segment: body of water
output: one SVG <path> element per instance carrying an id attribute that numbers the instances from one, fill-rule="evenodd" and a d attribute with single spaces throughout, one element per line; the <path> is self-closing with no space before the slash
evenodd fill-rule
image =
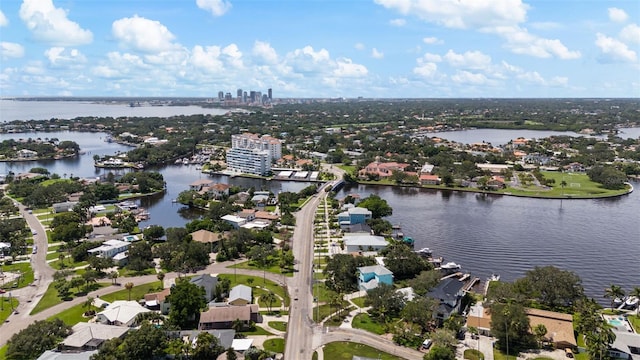
<path id="1" fill-rule="evenodd" d="M 77 117 L 111 117 L 115 118 L 120 117 L 167 117 L 179 115 L 207 114 L 216 115 L 220 115 L 224 114 L 229 110 L 213 108 L 204 108 L 197 106 L 140 106 L 132 107 L 125 103 L 112 103 L 114 104 L 74 101 L 30 101 L 0 100 L 0 122 L 7 122 L 15 120 L 48 120 L 53 118 L 64 119 L 73 119 Z"/>
<path id="2" fill-rule="evenodd" d="M 415 248 L 430 247 L 439 256 L 462 265 L 463 270 L 483 279 L 494 273 L 500 274 L 505 281 L 516 279 L 535 266 L 552 265 L 576 272 L 582 279 L 588 294 L 602 302 L 603 289 L 613 284 L 621 285 L 626 291 L 640 284 L 640 195 L 636 192 L 619 198 L 592 200 L 555 200 L 533 199 L 502 196 L 482 196 L 471 193 L 374 186 L 358 186 L 344 188 L 338 196 L 355 193 L 365 196 L 374 192 L 388 201 L 395 211 L 389 220 L 401 226 L 404 233 L 416 240 Z M 62 176 L 96 177 L 105 171 L 93 167 L 93 155 L 108 155 L 129 150 L 126 146 L 104 142 L 105 133 L 49 132 L 45 133 L 0 134 L 0 141 L 9 138 L 53 138 L 76 141 L 85 153 L 78 158 L 55 161 L 0 163 L 0 174 L 26 172 L 33 167 L 42 166 Z M 167 227 L 179 227 L 202 215 L 172 201 L 194 181 L 209 176 L 202 173 L 193 166 L 172 165 L 157 169 L 164 177 L 168 187 L 166 192 L 139 202 L 150 211 L 151 218 L 140 225 L 158 224 Z M 433 135 L 467 143 L 485 141 L 497 145 L 518 137 L 541 138 L 550 135 L 554 132 L 479 129 Z M 235 177 L 213 176 L 214 181 L 273 191 L 299 191 L 309 183 L 267 181 Z M 639 129 L 621 129 L 626 134 L 638 134 Z M 175 111 L 174 107 L 157 107 L 164 110 Z M 156 115 L 165 116 L 178 115 L 173 113 Z M 50 113 L 46 118 L 58 116 Z M 43 109 L 35 109 L 35 115 Z"/>

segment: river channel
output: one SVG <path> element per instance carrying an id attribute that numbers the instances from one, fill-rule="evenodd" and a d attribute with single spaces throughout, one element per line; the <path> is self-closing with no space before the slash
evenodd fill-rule
<path id="1" fill-rule="evenodd" d="M 392 187 L 358 185 L 343 188 L 337 196 L 356 193 L 364 197 L 375 192 L 390 203 L 394 214 L 388 218 L 392 223 L 400 226 L 405 234 L 414 238 L 416 249 L 429 246 L 435 255 L 462 265 L 462 270 L 483 279 L 494 273 L 500 274 L 505 281 L 514 280 L 536 265 L 552 265 L 575 272 L 582 278 L 587 294 L 604 303 L 603 290 L 612 284 L 621 285 L 625 291 L 640 285 L 640 197 L 639 191 L 618 198 L 590 200 L 556 200 L 534 199 L 503 196 L 481 196 L 471 193 Z M 104 133 L 49 132 L 45 133 L 1 134 L 0 141 L 10 138 L 53 138 L 76 141 L 85 153 L 77 158 L 52 161 L 0 163 L 0 174 L 25 172 L 36 166 L 47 167 L 50 172 L 65 176 L 96 177 L 104 171 L 93 167 L 93 155 L 106 155 L 129 150 L 126 146 L 104 142 Z M 172 165 L 157 169 L 166 178 L 167 192 L 140 202 L 151 213 L 150 219 L 140 225 L 158 224 L 166 227 L 179 227 L 201 215 L 171 201 L 194 180 L 207 177 L 192 165 Z M 273 191 L 299 191 L 308 183 L 271 181 L 235 177 L 215 176 L 214 181 Z M 494 130 L 491 138 L 484 131 L 474 138 L 473 133 L 467 132 L 470 142 L 485 141 L 498 144 L 502 138 L 515 135 L 514 130 Z"/>

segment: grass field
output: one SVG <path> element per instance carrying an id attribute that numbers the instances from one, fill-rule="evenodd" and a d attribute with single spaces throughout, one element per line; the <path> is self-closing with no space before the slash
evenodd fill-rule
<path id="1" fill-rule="evenodd" d="M 77 305 L 72 307 L 48 318 L 47 320 L 52 320 L 57 318 L 62 320 L 66 325 L 72 326 L 80 322 L 88 322 L 92 317 L 84 317 L 83 315 L 85 311 L 90 310 L 82 304 Z M 92 306 L 91 309 L 98 312 L 102 309 Z"/>
<path id="2" fill-rule="evenodd" d="M 3 324 L 5 320 L 9 317 L 13 309 L 17 308 L 20 302 L 13 296 L 10 300 L 7 294 L 3 294 L 0 298 L 0 324 Z"/>
<path id="3" fill-rule="evenodd" d="M 627 189 L 619 190 L 609 190 L 604 188 L 598 183 L 592 182 L 586 174 L 554 172 L 546 171 L 541 171 L 546 179 L 551 179 L 555 180 L 552 189 L 546 190 L 531 186 L 524 190 L 515 189 L 509 187 L 499 192 L 502 193 L 508 193 L 514 195 L 539 197 L 560 198 L 583 198 L 606 197 L 619 195 L 627 193 Z M 561 185 L 563 180 L 566 184 L 563 188 Z"/>
<path id="4" fill-rule="evenodd" d="M 16 288 L 22 288 L 31 284 L 34 280 L 34 274 L 33 270 L 28 262 L 26 263 L 15 263 L 8 265 L 3 265 L 1 269 L 5 272 L 19 272 L 21 275 L 18 281 L 14 281 L 5 283 L 2 288 L 7 290 L 11 289 L 14 283 L 18 283 L 17 284 Z"/>
<path id="5" fill-rule="evenodd" d="M 287 322 L 277 321 L 270 321 L 272 322 L 268 322 L 268 325 L 272 328 L 281 331 L 286 331 L 287 326 Z"/>
<path id="6" fill-rule="evenodd" d="M 149 283 L 135 286 L 131 289 L 131 293 L 130 300 L 138 300 L 143 298 L 145 294 L 162 290 L 162 284 L 158 281 Z M 123 286 L 126 284 L 122 284 L 122 289 L 102 296 L 100 298 L 108 302 L 112 302 L 116 300 L 129 300 L 129 291 Z"/>
<path id="7" fill-rule="evenodd" d="M 350 300 L 359 307 L 364 308 L 365 306 L 365 297 L 363 296 L 364 297 L 354 298 Z"/>
<path id="8" fill-rule="evenodd" d="M 246 269 L 253 270 L 266 270 L 266 272 L 277 274 L 282 274 L 288 277 L 293 277 L 293 272 L 289 270 L 285 269 L 281 269 L 277 264 L 267 268 L 260 268 L 254 265 L 249 261 L 245 261 L 240 263 L 238 263 L 227 267 L 230 268 Z"/>
<path id="9" fill-rule="evenodd" d="M 325 345 L 323 351 L 325 359 L 338 360 L 351 360 L 354 355 L 358 356 L 384 360 L 401 360 L 402 358 L 380 351 L 367 345 L 350 342 L 334 342 Z"/>
<path id="10" fill-rule="evenodd" d="M 369 315 L 365 313 L 363 313 L 355 316 L 352 323 L 353 328 L 361 329 L 380 335 L 386 333 L 384 326 L 378 323 L 371 319 Z"/>
<path id="11" fill-rule="evenodd" d="M 264 341 L 263 345 L 264 349 L 272 352 L 279 353 L 283 353 L 284 351 L 285 346 L 284 339 L 280 338 L 272 338 L 274 339 L 269 339 L 265 341 Z"/>
<path id="12" fill-rule="evenodd" d="M 58 292 L 55 288 L 54 283 L 51 283 L 44 294 L 39 301 L 30 314 L 33 315 L 38 313 L 44 310 L 54 306 L 64 301 L 58 297 Z M 110 285 L 109 283 L 95 283 L 93 290 Z M 87 295 L 83 292 L 76 292 L 71 294 L 71 298 Z"/>

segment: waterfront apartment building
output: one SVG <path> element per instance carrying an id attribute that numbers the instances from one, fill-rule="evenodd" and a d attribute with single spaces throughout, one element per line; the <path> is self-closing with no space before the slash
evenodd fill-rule
<path id="1" fill-rule="evenodd" d="M 282 143 L 279 139 L 266 135 L 259 136 L 259 135 L 251 133 L 244 133 L 242 134 L 236 134 L 231 136 L 232 148 L 255 149 L 263 151 L 268 151 L 269 153 L 270 160 L 276 160 L 282 158 Z"/>
<path id="2" fill-rule="evenodd" d="M 268 151 L 262 150 L 243 148 L 233 148 L 227 151 L 226 159 L 228 171 L 229 170 L 240 173 L 251 174 L 262 176 L 268 175 L 271 171 L 271 162 Z"/>

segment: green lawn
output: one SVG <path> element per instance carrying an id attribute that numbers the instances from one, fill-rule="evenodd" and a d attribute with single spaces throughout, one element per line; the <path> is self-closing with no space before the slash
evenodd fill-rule
<path id="1" fill-rule="evenodd" d="M 141 271 L 137 271 L 126 268 L 120 268 L 118 269 L 119 277 L 132 277 L 146 275 L 150 275 L 157 274 L 157 273 L 154 268 L 149 268 Z"/>
<path id="2" fill-rule="evenodd" d="M 318 322 L 330 315 L 338 310 L 335 306 L 331 307 L 327 304 L 323 304 L 325 305 L 320 305 L 319 310 L 317 306 L 313 308 L 313 321 Z M 343 303 L 343 309 L 346 315 L 347 310 L 349 307 L 349 303 L 345 300 Z M 318 314 L 319 311 L 319 316 Z"/>
<path id="3" fill-rule="evenodd" d="M 7 294 L 3 294 L 0 298 L 0 324 L 3 324 L 5 320 L 9 317 L 13 309 L 17 308 L 20 302 L 13 296 L 10 300 Z"/>
<path id="4" fill-rule="evenodd" d="M 364 297 L 354 298 L 352 298 L 351 301 L 359 307 L 364 308 L 365 306 L 365 301 L 366 297 L 362 296 Z"/>
<path id="5" fill-rule="evenodd" d="M 517 355 L 510 354 L 508 357 L 507 355 L 502 353 L 501 351 L 494 347 L 494 360 L 517 360 Z"/>
<path id="6" fill-rule="evenodd" d="M 135 286 L 131 289 L 131 293 L 130 300 L 138 300 L 143 298 L 145 294 L 160 291 L 162 290 L 162 284 L 158 281 L 149 283 Z M 100 298 L 108 302 L 112 302 L 116 300 L 129 300 L 129 291 L 124 287 L 125 283 L 122 284 L 122 289 L 102 296 Z"/>
<path id="7" fill-rule="evenodd" d="M 636 333 L 640 333 L 640 317 L 636 315 L 632 315 L 628 316 L 628 318 L 629 321 L 634 328 L 636 332 Z"/>
<path id="8" fill-rule="evenodd" d="M 272 322 L 268 322 L 268 325 L 272 328 L 281 331 L 286 331 L 287 326 L 287 322 L 277 321 L 270 321 Z"/>
<path id="9" fill-rule="evenodd" d="M 263 298 L 264 295 L 268 293 L 268 290 L 267 290 L 260 288 L 254 288 L 253 291 L 253 296 L 254 298 L 259 297 L 258 302 L 258 303 L 261 308 L 264 307 L 269 307 L 269 305 Z M 273 301 L 270 305 L 272 310 L 280 309 L 282 305 L 282 300 L 281 302 L 280 298 L 276 297 L 275 301 Z"/>
<path id="10" fill-rule="evenodd" d="M 73 269 L 81 266 L 88 265 L 87 261 L 74 262 L 73 259 L 65 254 L 65 257 L 62 263 L 59 260 L 49 263 L 51 267 L 57 270 L 69 269 Z"/>
<path id="11" fill-rule="evenodd" d="M 542 173 L 546 179 L 554 179 L 555 183 L 550 190 L 545 190 L 533 187 L 529 187 L 527 190 L 520 190 L 512 188 L 506 188 L 499 193 L 509 193 L 515 195 L 560 198 L 581 198 L 604 197 L 618 195 L 626 193 L 627 189 L 619 190 L 612 190 L 604 189 L 601 185 L 590 180 L 588 175 L 584 174 L 543 171 Z M 567 185 L 563 188 L 561 185 L 562 181 L 565 181 Z"/>
<path id="12" fill-rule="evenodd" d="M 266 272 L 277 274 L 283 274 L 284 276 L 293 277 L 293 272 L 289 270 L 285 269 L 281 269 L 277 264 L 271 266 L 264 269 L 253 265 L 252 261 L 247 261 L 238 263 L 227 267 L 230 268 L 247 269 L 252 270 L 266 270 Z"/>
<path id="13" fill-rule="evenodd" d="M 50 317 L 46 320 L 52 320 L 58 318 L 62 320 L 66 325 L 72 326 L 80 322 L 88 322 L 92 317 L 83 317 L 84 312 L 88 310 L 83 304 L 79 304 Z M 98 312 L 102 309 L 95 307 L 90 308 Z"/>
<path id="14" fill-rule="evenodd" d="M 17 282 L 17 288 L 22 288 L 31 284 L 34 280 L 34 274 L 33 270 L 30 266 L 30 263 L 26 262 L 27 263 L 15 263 L 8 265 L 3 265 L 1 269 L 5 272 L 20 272 L 21 276 L 18 281 L 6 282 L 2 288 L 8 290 L 12 288 L 13 284 Z"/>
<path id="15" fill-rule="evenodd" d="M 54 306 L 64 301 L 58 297 L 58 292 L 55 288 L 55 284 L 52 282 L 47 289 L 47 290 L 29 315 L 33 315 L 38 313 L 44 310 Z M 86 296 L 86 294 L 83 290 L 73 289 L 78 291 L 71 293 L 71 298 L 75 297 Z M 92 291 L 102 287 L 109 286 L 111 283 L 95 283 L 90 291 Z"/>
<path id="16" fill-rule="evenodd" d="M 471 349 L 467 349 L 465 350 L 464 351 L 464 356 L 463 354 L 464 359 L 475 360 L 482 360 L 485 358 L 484 357 L 483 353 L 478 351 L 479 350 Z"/>
<path id="17" fill-rule="evenodd" d="M 8 349 L 8 345 L 6 345 L 0 348 L 0 359 L 6 359 L 6 354 Z"/>
<path id="18" fill-rule="evenodd" d="M 386 333 L 385 326 L 379 323 L 374 320 L 366 313 L 362 313 L 355 316 L 352 323 L 352 328 L 362 329 L 370 332 L 376 334 L 381 335 Z"/>
<path id="19" fill-rule="evenodd" d="M 244 331 L 240 333 L 244 335 L 246 336 L 257 335 L 265 335 L 269 336 L 270 335 L 274 335 L 263 328 L 259 326 L 255 325 L 253 329 L 249 331 Z"/>
<path id="20" fill-rule="evenodd" d="M 280 338 L 272 338 L 274 339 L 269 339 L 265 341 L 264 341 L 263 345 L 264 349 L 272 352 L 279 353 L 283 353 L 284 351 L 285 346 L 284 339 Z"/>
<path id="21" fill-rule="evenodd" d="M 326 345 L 323 350 L 324 356 L 325 359 L 336 360 L 351 360 L 354 355 L 384 360 L 402 360 L 402 358 L 394 356 L 363 344 L 361 344 L 350 342 L 333 342 Z"/>

